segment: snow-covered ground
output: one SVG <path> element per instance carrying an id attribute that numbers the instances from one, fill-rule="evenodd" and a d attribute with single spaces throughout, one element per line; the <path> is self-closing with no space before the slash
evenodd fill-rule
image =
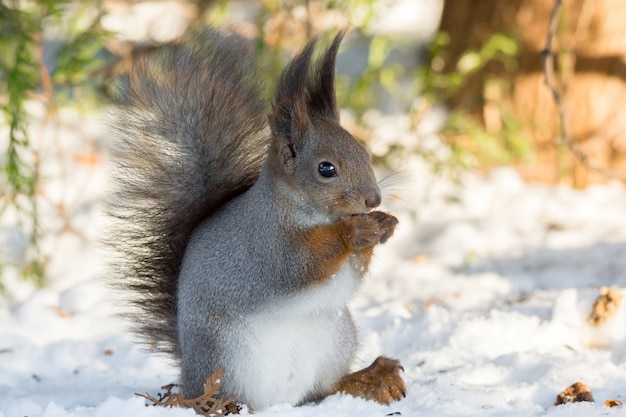
<path id="1" fill-rule="evenodd" d="M 626 415 L 625 407 L 608 408 L 603 403 L 608 399 L 626 400 L 626 304 L 622 303 L 614 316 L 598 329 L 586 322 L 600 286 L 626 288 L 626 187 L 617 183 L 577 191 L 564 187 L 526 186 L 513 171 L 504 167 L 485 176 L 465 173 L 458 182 L 431 173 L 419 157 L 408 158 L 402 173 L 386 181 L 387 208 L 401 219 L 395 236 L 377 252 L 372 273 L 351 307 L 360 330 L 362 345 L 355 369 L 368 365 L 380 353 L 402 360 L 408 396 L 388 407 L 343 395 L 333 395 L 319 404 L 295 408 L 282 404 L 256 413 L 265 416 L 423 416 L 557 416 L 580 417 Z M 177 372 L 166 360 L 140 351 L 116 315 L 115 298 L 105 284 L 106 275 L 96 242 L 99 234 L 107 232 L 97 203 L 106 190 L 103 164 L 85 157 L 94 145 L 74 138 L 70 133 L 82 125 L 97 141 L 106 139 L 99 128 L 72 117 L 58 137 L 68 150 L 64 172 L 51 162 L 44 164 L 45 179 L 43 210 L 53 212 L 54 201 L 63 200 L 74 229 L 46 242 L 46 250 L 52 250 L 49 285 L 36 291 L 5 272 L 8 296 L 0 300 L 0 417 L 117 416 L 192 416 L 192 410 L 146 407 L 136 392 L 156 394 L 161 386 L 175 381 Z M 553 406 L 557 394 L 578 380 L 590 387 L 597 402 Z M 23 247 L 12 223 L 5 218 L 0 227 L 0 241 L 10 256 L 18 257 Z M 49 215 L 48 226 L 53 227 L 55 216 Z"/>
<path id="2" fill-rule="evenodd" d="M 600 287 L 626 288 L 626 186 L 614 183 L 578 191 L 567 188 L 525 185 L 511 169 L 503 168 L 484 176 L 465 172 L 457 182 L 431 172 L 427 163 L 417 156 L 405 159 L 400 173 L 385 181 L 386 208 L 401 219 L 394 237 L 377 251 L 371 275 L 351 305 L 361 336 L 362 346 L 354 369 L 365 367 L 379 354 L 399 358 L 404 366 L 408 395 L 401 401 L 387 407 L 344 395 L 333 395 L 319 404 L 295 408 L 282 404 L 255 413 L 262 416 L 430 416 L 573 417 L 626 416 L 625 406 L 609 408 L 603 404 L 608 399 L 626 400 L 626 300 L 603 326 L 593 327 L 587 320 Z M 45 230 L 66 230 L 45 239 L 43 250 L 51 255 L 48 286 L 38 290 L 18 279 L 9 267 L 2 272 L 6 293 L 0 297 L 0 417 L 103 417 L 194 416 L 191 410 L 148 407 L 135 393 L 158 393 L 162 386 L 176 381 L 177 370 L 163 358 L 141 351 L 117 315 L 116 297 L 107 286 L 103 255 L 96 242 L 107 230 L 98 202 L 106 191 L 105 167 L 98 149 L 107 138 L 100 125 L 70 112 L 63 115 L 60 126 L 34 127 L 40 136 L 43 184 L 39 202 Z M 28 247 L 9 209 L 0 218 L 0 264 L 19 262 Z M 384 155 L 390 143 L 414 147 L 418 138 L 408 133 L 406 119 L 373 120 L 379 128 L 371 151 Z M 557 394 L 579 380 L 591 389 L 596 402 L 553 406 Z M 398 17 L 381 21 L 376 30 L 398 29 Z M 430 140 L 429 155 L 445 159 L 445 149 Z M 133 25 L 121 25 L 142 35 L 151 27 L 136 25 L 137 15 L 131 15 Z M 420 2 L 437 9 L 438 0 Z M 173 31 L 175 23 L 156 25 Z M 416 1 L 404 0 L 404 4 L 413 7 Z"/>

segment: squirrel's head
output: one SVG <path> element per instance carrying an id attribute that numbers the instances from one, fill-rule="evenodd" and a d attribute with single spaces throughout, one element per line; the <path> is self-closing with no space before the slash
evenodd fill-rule
<path id="1" fill-rule="evenodd" d="M 294 58 L 281 75 L 272 112 L 269 117 L 272 136 L 269 166 L 274 176 L 286 185 L 296 198 L 303 199 L 318 213 L 334 219 L 350 214 L 366 212 L 378 206 L 382 200 L 367 150 L 339 125 L 339 115 L 334 86 L 335 61 L 339 45 L 345 32 L 340 32 L 316 62 L 311 62 L 316 41 L 312 41 Z"/>

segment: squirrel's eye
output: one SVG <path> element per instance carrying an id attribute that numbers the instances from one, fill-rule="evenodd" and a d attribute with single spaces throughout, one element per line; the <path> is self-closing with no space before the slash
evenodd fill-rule
<path id="1" fill-rule="evenodd" d="M 335 166 L 331 163 L 327 161 L 323 161 L 325 162 L 321 162 L 318 166 L 318 171 L 321 176 L 328 178 L 335 177 L 339 174 L 337 174 Z"/>

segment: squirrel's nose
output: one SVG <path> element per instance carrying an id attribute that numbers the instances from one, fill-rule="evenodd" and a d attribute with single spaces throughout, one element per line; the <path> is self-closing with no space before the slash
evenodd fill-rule
<path id="1" fill-rule="evenodd" d="M 381 197 L 380 193 L 381 192 L 375 191 L 370 194 L 370 195 L 366 197 L 365 202 L 366 207 L 371 208 L 375 208 L 379 206 L 381 202 Z"/>

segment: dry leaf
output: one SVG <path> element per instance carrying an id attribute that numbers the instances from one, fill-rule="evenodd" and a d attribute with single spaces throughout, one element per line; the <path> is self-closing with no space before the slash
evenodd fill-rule
<path id="1" fill-rule="evenodd" d="M 601 326 L 613 316 L 616 312 L 618 307 L 622 300 L 623 296 L 621 290 L 608 288 L 609 287 L 602 287 L 599 289 L 600 295 L 594 305 L 593 310 L 588 319 L 589 323 L 597 327 Z"/>
<path id="2" fill-rule="evenodd" d="M 414 264 L 422 264 L 428 262 L 429 258 L 428 255 L 424 254 L 418 254 L 414 256 L 412 260 Z"/>
<path id="3" fill-rule="evenodd" d="M 201 396 L 190 399 L 185 399 L 180 394 L 171 392 L 176 385 L 172 384 L 163 386 L 165 393 L 158 393 L 156 398 L 147 393 L 145 394 L 135 394 L 146 399 L 151 402 L 153 406 L 191 408 L 198 414 L 208 417 L 219 416 L 223 416 L 231 414 L 239 414 L 240 409 L 234 401 L 234 395 L 225 400 L 218 398 L 221 383 L 220 382 L 224 374 L 224 368 L 220 368 L 207 378 L 204 388 L 204 392 Z"/>
<path id="4" fill-rule="evenodd" d="M 618 400 L 612 399 L 608 399 L 610 400 L 606 400 L 604 404 L 608 407 L 612 407 L 621 406 L 622 404 L 622 402 Z"/>
<path id="5" fill-rule="evenodd" d="M 78 164 L 93 166 L 101 164 L 101 159 L 99 155 L 95 153 L 77 153 L 75 154 L 74 155 L 74 159 Z"/>
<path id="6" fill-rule="evenodd" d="M 62 318 L 69 318 L 73 316 L 75 314 L 68 312 L 59 306 L 55 306 L 51 308 L 55 311 L 56 315 L 57 314 Z"/>
<path id="7" fill-rule="evenodd" d="M 556 397 L 555 405 L 559 405 L 567 403 L 576 402 L 581 402 L 585 401 L 590 402 L 594 402 L 594 400 L 590 389 L 586 385 L 581 382 L 577 382 L 570 386 Z"/>

